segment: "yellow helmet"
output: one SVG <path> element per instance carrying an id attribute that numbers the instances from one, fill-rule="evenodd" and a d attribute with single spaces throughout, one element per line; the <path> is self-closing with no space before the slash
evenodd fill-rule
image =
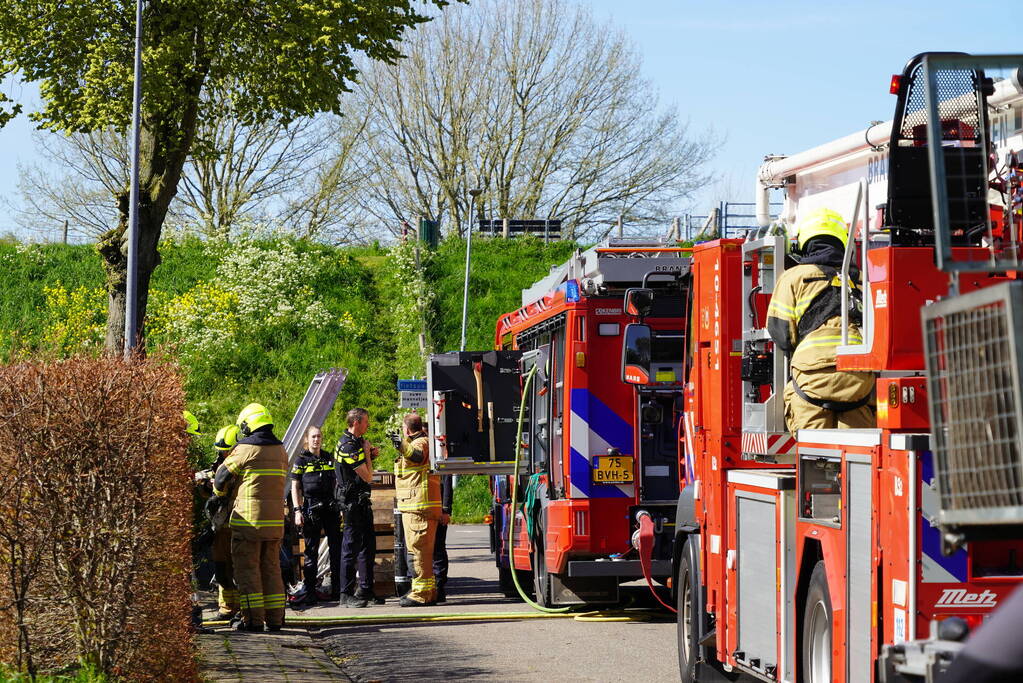
<path id="1" fill-rule="evenodd" d="M 832 236 L 838 238 L 844 247 L 848 240 L 848 226 L 840 214 L 827 208 L 821 208 L 812 211 L 802 217 L 797 224 L 797 233 L 798 247 L 802 252 L 808 239 L 819 236 Z"/>
<path id="2" fill-rule="evenodd" d="M 199 427 L 198 419 L 190 411 L 186 410 L 182 412 L 186 425 L 186 433 L 197 436 L 202 434 Z"/>
<path id="3" fill-rule="evenodd" d="M 217 450 L 222 451 L 227 451 L 236 446 L 239 429 L 237 425 L 229 425 L 221 428 L 216 435 L 214 445 Z"/>
<path id="4" fill-rule="evenodd" d="M 241 435 L 246 437 L 260 427 L 273 424 L 273 420 L 269 412 L 263 405 L 256 403 L 251 403 L 243 409 L 236 420 L 236 425 L 239 427 Z"/>

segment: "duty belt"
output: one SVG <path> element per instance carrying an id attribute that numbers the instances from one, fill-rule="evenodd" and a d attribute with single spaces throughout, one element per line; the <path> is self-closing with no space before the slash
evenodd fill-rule
<path id="1" fill-rule="evenodd" d="M 874 394 L 873 390 L 859 400 L 848 402 L 827 400 L 808 396 L 793 378 L 792 383 L 793 388 L 797 395 L 805 401 L 817 407 L 836 413 L 842 413 L 851 411 L 870 404 Z"/>

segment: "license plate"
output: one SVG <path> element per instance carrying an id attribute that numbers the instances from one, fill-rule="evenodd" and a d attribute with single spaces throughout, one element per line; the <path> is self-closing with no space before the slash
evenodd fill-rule
<path id="1" fill-rule="evenodd" d="M 593 456 L 594 463 L 592 471 L 592 480 L 594 484 L 628 484 L 634 482 L 634 456 Z"/>

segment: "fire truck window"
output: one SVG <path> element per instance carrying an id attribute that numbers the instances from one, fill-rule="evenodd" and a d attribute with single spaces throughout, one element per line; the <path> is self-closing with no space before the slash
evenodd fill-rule
<path id="1" fill-rule="evenodd" d="M 585 341 L 586 317 L 581 315 L 576 322 L 576 341 L 583 342 Z"/>
<path id="2" fill-rule="evenodd" d="M 680 363 L 683 355 L 684 349 L 683 336 L 681 331 L 658 331 L 652 340 L 651 347 L 651 359 L 653 363 Z"/>

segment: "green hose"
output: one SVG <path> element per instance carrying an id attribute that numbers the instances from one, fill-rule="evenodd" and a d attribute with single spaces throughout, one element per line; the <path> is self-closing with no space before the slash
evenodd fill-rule
<path id="1" fill-rule="evenodd" d="M 521 598 L 528 604 L 538 611 L 551 614 L 557 614 L 564 613 L 570 610 L 570 606 L 559 608 L 549 608 L 536 603 L 526 595 L 519 582 L 517 572 L 514 565 L 514 534 L 516 514 L 518 480 L 519 472 L 523 422 L 526 411 L 526 399 L 534 376 L 539 367 L 534 365 L 526 376 L 521 397 L 516 439 L 514 470 L 512 483 L 511 515 L 508 524 L 508 542 L 509 566 L 514 585 Z M 538 569 L 534 567 L 534 572 Z"/>
<path id="2" fill-rule="evenodd" d="M 631 611 L 619 610 L 570 613 L 550 611 L 539 613 L 534 612 L 514 613 L 501 612 L 493 613 L 463 613 L 405 614 L 368 614 L 337 616 L 287 616 L 285 624 L 291 626 L 306 626 L 315 627 L 353 625 L 371 625 L 413 623 L 470 621 L 505 621 L 539 619 L 571 618 L 577 621 L 598 622 L 647 621 L 660 615 L 645 611 Z M 204 627 L 229 626 L 228 620 L 211 620 L 202 622 Z"/>
<path id="3" fill-rule="evenodd" d="M 321 626 L 355 624 L 363 625 L 397 623 L 412 623 L 458 621 L 482 621 L 557 618 L 565 618 L 578 616 L 573 614 L 539 614 L 531 612 L 519 613 L 494 613 L 386 614 L 365 614 L 346 616 L 287 616 L 286 625 L 296 625 Z M 225 626 L 230 623 L 225 620 L 203 621 L 204 627 Z"/>

